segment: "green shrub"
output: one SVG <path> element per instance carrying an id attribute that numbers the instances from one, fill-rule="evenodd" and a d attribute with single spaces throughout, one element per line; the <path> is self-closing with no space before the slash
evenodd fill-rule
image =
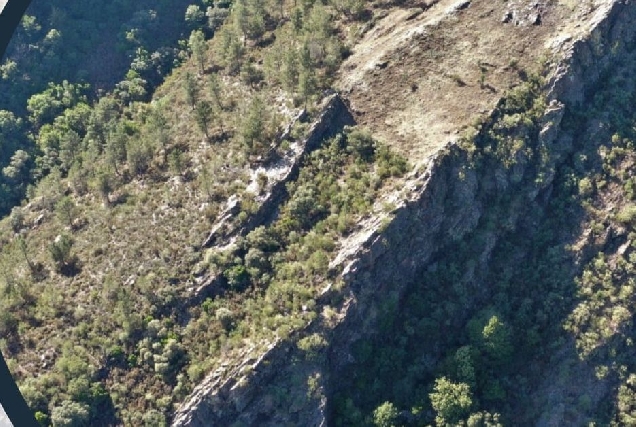
<path id="1" fill-rule="evenodd" d="M 636 205 L 632 204 L 629 204 L 622 209 L 616 216 L 616 220 L 621 223 L 627 225 L 634 225 L 636 218 Z"/>
<path id="2" fill-rule="evenodd" d="M 166 418 L 162 413 L 156 410 L 152 409 L 143 415 L 142 419 L 145 427 L 163 427 L 167 426 Z"/>
<path id="3" fill-rule="evenodd" d="M 49 419 L 48 415 L 42 412 L 36 410 L 35 414 L 35 418 L 39 425 L 44 426 L 48 426 L 49 424 Z"/>
<path id="4" fill-rule="evenodd" d="M 245 288 L 249 283 L 250 277 L 244 265 L 235 265 L 225 271 L 224 275 L 227 280 L 230 287 L 235 290 L 241 290 Z"/>
<path id="5" fill-rule="evenodd" d="M 56 407 L 51 412 L 51 420 L 54 427 L 82 427 L 89 426 L 89 409 L 88 405 L 69 400 L 66 400 Z"/>
<path id="6" fill-rule="evenodd" d="M 310 335 L 299 340 L 297 344 L 298 348 L 305 353 L 305 357 L 309 360 L 314 360 L 318 359 L 321 352 L 324 349 L 329 345 L 323 336 L 315 333 Z"/>
<path id="7" fill-rule="evenodd" d="M 224 307 L 220 307 L 222 308 L 217 309 L 215 313 L 216 318 L 221 324 L 226 331 L 232 328 L 234 320 L 234 313 L 230 310 Z"/>
<path id="8" fill-rule="evenodd" d="M 396 427 L 396 424 L 399 413 L 396 407 L 392 403 L 387 401 L 382 404 L 375 409 L 373 413 L 373 421 L 375 426 L 380 427 Z"/>
<path id="9" fill-rule="evenodd" d="M 437 414 L 436 420 L 438 424 L 443 425 L 449 424 L 454 425 L 458 423 L 468 415 L 473 404 L 471 391 L 469 385 L 464 383 L 454 383 L 443 377 L 435 381 L 434 391 L 429 396 L 433 407 Z"/>
<path id="10" fill-rule="evenodd" d="M 594 190 L 594 186 L 590 178 L 586 177 L 579 181 L 578 190 L 579 188 L 579 193 L 582 197 L 586 197 L 590 196 L 593 192 Z"/>
<path id="11" fill-rule="evenodd" d="M 48 248 L 56 270 L 60 273 L 67 275 L 72 275 L 75 270 L 77 261 L 76 256 L 72 254 L 72 247 L 74 243 L 73 239 L 64 233 L 63 235 L 58 235 L 54 241 L 50 244 Z"/>

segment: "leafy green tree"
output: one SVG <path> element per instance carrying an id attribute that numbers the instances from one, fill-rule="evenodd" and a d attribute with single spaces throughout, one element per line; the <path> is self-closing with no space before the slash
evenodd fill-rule
<path id="1" fill-rule="evenodd" d="M 442 425 L 449 424 L 453 425 L 456 424 L 469 415 L 473 404 L 471 391 L 469 385 L 464 383 L 455 383 L 444 377 L 436 379 L 433 392 L 429 394 L 432 405 L 437 414 L 436 420 L 438 424 Z"/>
<path id="2" fill-rule="evenodd" d="M 206 11 L 206 16 L 208 19 L 208 27 L 211 31 L 215 32 L 219 28 L 221 27 L 229 15 L 228 10 L 224 8 L 214 7 L 208 7 Z"/>
<path id="3" fill-rule="evenodd" d="M 265 0 L 248 0 L 248 13 L 249 15 L 247 25 L 247 34 L 250 39 L 260 41 L 265 31 L 265 18 L 268 16 L 265 8 Z"/>
<path id="4" fill-rule="evenodd" d="M 197 64 L 199 68 L 200 73 L 203 74 L 205 65 L 207 48 L 207 44 L 202 30 L 195 30 L 190 35 L 188 43 L 194 59 Z"/>
<path id="5" fill-rule="evenodd" d="M 102 198 L 103 202 L 105 206 L 109 206 L 110 204 L 109 196 L 115 188 L 115 178 L 110 168 L 106 167 L 101 167 L 96 171 L 95 178 L 93 182 L 93 186 L 98 193 Z"/>
<path id="6" fill-rule="evenodd" d="M 373 421 L 375 426 L 380 427 L 396 427 L 397 420 L 399 413 L 396 407 L 392 403 L 387 401 L 382 404 L 375 409 L 373 413 Z"/>
<path id="7" fill-rule="evenodd" d="M 635 390 L 636 380 L 636 375 L 630 374 L 625 383 L 620 385 L 618 389 L 617 400 L 617 417 L 622 425 L 634 425 L 636 422 L 636 394 Z"/>
<path id="8" fill-rule="evenodd" d="M 60 405 L 55 407 L 51 412 L 51 421 L 54 427 L 85 427 L 89 426 L 89 409 L 88 405 L 69 400 L 65 400 Z"/>
<path id="9" fill-rule="evenodd" d="M 186 97 L 187 103 L 194 109 L 198 100 L 199 92 L 198 85 L 194 76 L 190 72 L 186 72 L 184 79 L 184 86 Z"/>
<path id="10" fill-rule="evenodd" d="M 82 144 L 82 139 L 78 133 L 74 130 L 70 130 L 62 136 L 59 142 L 59 158 L 61 163 L 60 166 L 64 171 L 68 171 L 79 156 Z"/>
<path id="11" fill-rule="evenodd" d="M 72 227 L 76 209 L 75 204 L 69 196 L 65 196 L 57 202 L 55 207 L 56 213 L 61 221 L 65 223 L 70 227 Z"/>
<path id="12" fill-rule="evenodd" d="M 223 328 L 227 331 L 231 329 L 234 321 L 235 315 L 232 311 L 225 307 L 221 307 L 215 311 L 215 317 L 221 324 Z"/>
<path id="13" fill-rule="evenodd" d="M 6 165 L 16 149 L 20 148 L 21 145 L 20 136 L 23 130 L 23 121 L 12 112 L 4 110 L 0 110 L 0 166 Z"/>
<path id="14" fill-rule="evenodd" d="M 79 196 L 83 196 L 88 192 L 89 188 L 89 179 L 90 171 L 86 168 L 82 166 L 79 162 L 75 162 L 68 172 L 68 176 L 69 182 L 74 193 Z"/>
<path id="15" fill-rule="evenodd" d="M 32 15 L 25 14 L 22 18 L 20 25 L 24 31 L 27 37 L 31 38 L 35 36 L 41 29 L 41 25 L 37 22 L 37 18 Z"/>
<path id="16" fill-rule="evenodd" d="M 240 73 L 242 81 L 250 86 L 255 87 L 262 81 L 264 77 L 261 69 L 251 62 L 245 62 L 242 67 Z"/>
<path id="17" fill-rule="evenodd" d="M 265 111 L 265 107 L 262 100 L 258 97 L 254 97 L 251 102 L 248 108 L 247 114 L 241 126 L 240 133 L 243 142 L 249 152 L 253 153 L 257 152 L 262 145 L 265 132 L 265 122 L 264 117 Z"/>
<path id="18" fill-rule="evenodd" d="M 244 41 L 247 39 L 247 36 L 249 24 L 248 8 L 247 10 L 246 0 L 239 0 L 234 2 L 233 6 L 232 17 L 233 21 L 233 25 L 236 30 L 242 37 Z M 244 42 L 242 46 L 245 46 Z"/>
<path id="19" fill-rule="evenodd" d="M 484 327 L 482 334 L 486 351 L 494 358 L 505 363 L 511 355 L 513 350 L 511 343 L 511 332 L 508 326 L 496 316 L 492 316 Z"/>
<path id="20" fill-rule="evenodd" d="M 376 154 L 376 142 L 370 133 L 366 131 L 357 129 L 352 129 L 347 135 L 347 151 L 353 154 L 358 159 L 370 164 L 374 159 Z"/>
<path id="21" fill-rule="evenodd" d="M 50 122 L 65 109 L 72 107 L 80 102 L 86 103 L 87 99 L 85 93 L 88 89 L 88 85 L 76 84 L 72 84 L 65 80 L 60 84 L 56 84 L 50 83 L 48 88 L 42 92 L 34 95 L 29 98 L 27 102 L 27 109 L 30 114 L 30 121 L 38 127 L 45 123 Z"/>
<path id="22" fill-rule="evenodd" d="M 454 359 L 457 371 L 457 377 L 461 381 L 466 383 L 472 386 L 475 385 L 476 379 L 476 374 L 474 366 L 473 354 L 473 350 L 471 346 L 462 346 L 455 352 Z"/>
<path id="23" fill-rule="evenodd" d="M 235 265 L 230 268 L 224 272 L 224 276 L 225 276 L 231 288 L 235 290 L 243 290 L 249 283 L 249 274 L 246 269 L 243 265 Z"/>
<path id="24" fill-rule="evenodd" d="M 205 13 L 201 10 L 200 6 L 192 4 L 187 7 L 185 14 L 185 21 L 187 25 L 190 29 L 196 29 L 200 28 L 203 24 L 205 20 Z"/>
<path id="25" fill-rule="evenodd" d="M 25 183 L 28 179 L 28 174 L 31 157 L 25 150 L 18 150 L 12 155 L 9 165 L 2 169 L 2 174 L 12 182 L 17 185 Z"/>
<path id="26" fill-rule="evenodd" d="M 119 116 L 120 112 L 120 105 L 113 97 L 102 97 L 97 102 L 92 109 L 88 122 L 85 139 L 90 147 L 92 144 L 96 154 L 100 154 L 107 141 L 107 137 L 116 125 L 116 120 Z"/>
<path id="27" fill-rule="evenodd" d="M 129 104 L 136 101 L 144 101 L 148 99 L 147 81 L 133 73 L 116 85 L 113 93 L 125 104 Z"/>
<path id="28" fill-rule="evenodd" d="M 116 126 L 107 136 L 105 149 L 106 161 L 114 170 L 117 175 L 120 175 L 120 171 L 118 165 L 122 164 L 127 158 L 127 152 L 128 138 L 123 126 Z"/>
<path id="29" fill-rule="evenodd" d="M 484 411 L 471 414 L 466 422 L 466 427 L 503 427 L 503 425 L 500 421 L 500 416 L 496 413 L 492 414 Z"/>
<path id="30" fill-rule="evenodd" d="M 488 309 L 481 312 L 468 322 L 468 328 L 471 339 L 477 346 L 481 350 L 487 355 L 492 362 L 498 365 L 506 364 L 509 361 L 513 351 L 512 340 L 512 334 L 509 326 L 501 320 L 500 316 L 495 313 L 492 310 Z"/>
<path id="31" fill-rule="evenodd" d="M 66 274 L 71 274 L 74 270 L 77 259 L 72 253 L 72 248 L 74 243 L 72 238 L 65 234 L 57 236 L 55 240 L 50 244 L 48 249 L 56 269 L 59 273 Z"/>
<path id="32" fill-rule="evenodd" d="M 167 424 L 165 415 L 160 412 L 160 411 L 152 409 L 145 413 L 144 414 L 142 420 L 144 424 L 144 427 L 165 427 L 169 424 Z"/>
<path id="33" fill-rule="evenodd" d="M 320 360 L 324 356 L 323 352 L 328 346 L 328 342 L 322 335 L 317 333 L 313 333 L 303 338 L 298 341 L 297 346 L 304 353 L 304 357 L 308 360 Z"/>
<path id="34" fill-rule="evenodd" d="M 19 207 L 14 207 L 11 211 L 10 217 L 9 218 L 12 230 L 17 233 L 25 226 L 24 221 L 24 215 L 22 209 Z"/>
<path id="35" fill-rule="evenodd" d="M 221 86 L 217 73 L 211 73 L 208 78 L 208 86 L 207 84 L 208 91 L 211 97 L 213 102 L 218 109 L 223 109 L 222 95 Z"/>
<path id="36" fill-rule="evenodd" d="M 291 48 L 284 53 L 283 59 L 283 65 L 281 79 L 284 88 L 289 92 L 293 92 L 297 86 L 298 82 L 298 66 L 299 68 L 297 56 L 298 55 L 295 49 Z"/>
<path id="37" fill-rule="evenodd" d="M 138 176 L 144 174 L 148 169 L 152 160 L 153 152 L 152 146 L 150 142 L 147 138 L 130 138 L 128 140 L 126 149 L 127 161 L 130 172 Z"/>
<path id="38" fill-rule="evenodd" d="M 158 144 L 163 154 L 163 163 L 167 163 L 168 145 L 171 136 L 169 123 L 165 115 L 165 105 L 162 103 L 157 103 L 152 110 L 148 119 L 147 126 L 148 127 L 147 131 Z"/>
<path id="39" fill-rule="evenodd" d="M 305 106 L 312 95 L 314 95 L 317 87 L 316 81 L 313 69 L 309 68 L 303 68 L 298 77 L 298 92 Z"/>
<path id="40" fill-rule="evenodd" d="M 219 32 L 219 54 L 228 73 L 234 74 L 240 70 L 245 52 L 245 49 L 240 39 L 239 33 L 235 27 L 230 25 L 224 25 Z"/>
<path id="41" fill-rule="evenodd" d="M 199 102 L 195 109 L 195 116 L 197 124 L 199 128 L 205 135 L 206 139 L 209 139 L 209 128 L 212 118 L 213 109 L 211 105 L 208 101 L 204 100 Z"/>
<path id="42" fill-rule="evenodd" d="M 28 245 L 26 240 L 23 236 L 19 236 L 16 240 L 17 245 L 19 250 L 21 254 L 28 266 L 31 272 L 35 272 L 36 267 L 32 260 L 30 255 Z"/>
<path id="43" fill-rule="evenodd" d="M 183 173 L 186 162 L 184 158 L 184 153 L 178 148 L 174 148 L 170 153 L 168 157 L 169 168 L 171 172 L 176 175 Z"/>

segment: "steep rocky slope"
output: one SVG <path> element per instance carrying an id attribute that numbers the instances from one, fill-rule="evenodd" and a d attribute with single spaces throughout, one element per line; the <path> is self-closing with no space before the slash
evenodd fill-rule
<path id="1" fill-rule="evenodd" d="M 496 247 L 514 231 L 522 234 L 548 210 L 555 178 L 573 151 L 581 129 L 561 124 L 565 114 L 591 103 L 601 82 L 615 71 L 614 64 L 633 49 L 636 13 L 633 3 L 624 1 L 574 2 L 440 2 L 421 10 L 390 10 L 364 36 L 342 67 L 339 84 L 357 122 L 366 124 L 379 138 L 407 153 L 412 161 L 420 164 L 399 192 L 385 196 L 396 207 L 389 213 L 378 212 L 342 243 L 340 252 L 330 264 L 334 286 L 322 295 L 323 315 L 289 339 L 272 343 L 266 352 L 241 363 L 251 369 L 215 373 L 200 385 L 175 418 L 173 425 L 284 425 L 337 425 L 333 396 L 352 387 L 358 363 L 354 350 L 357 345 L 378 335 L 385 317 L 392 317 L 424 273 L 436 269 L 459 242 L 480 242 L 471 264 L 461 266 L 460 282 L 471 284 L 468 298 L 461 301 L 463 313 L 449 323 L 458 328 L 493 295 L 485 282 Z M 607 394 L 612 381 L 596 379 L 592 366 L 583 362 L 576 367 L 579 377 L 578 396 L 588 395 L 588 409 L 572 410 L 565 384 L 548 386 L 555 374 L 577 358 L 554 356 L 555 367 L 536 375 L 538 382 L 524 401 L 535 409 L 517 407 L 513 412 L 526 423 L 544 425 L 578 425 L 591 415 Z M 499 99 L 526 78 L 525 71 L 537 66 L 545 67 L 545 84 L 537 85 L 531 97 L 539 102 L 533 105 L 529 123 L 501 124 L 504 119 L 518 112 Z M 507 132 L 521 136 L 526 147 L 499 147 L 509 152 L 479 164 L 474 159 L 489 155 L 502 142 L 490 145 L 491 133 L 503 135 Z M 319 336 L 326 340 L 316 355 L 309 357 L 300 341 Z M 554 354 L 571 353 L 571 340 L 566 340 Z M 538 417 L 536 409 L 546 398 L 551 402 Z M 586 129 L 595 126 L 594 120 L 577 125 Z M 524 91 L 523 83 L 512 96 Z M 387 299 L 394 302 L 387 311 Z"/>
<path id="2" fill-rule="evenodd" d="M 128 73 L 125 93 L 102 96 L 94 104 L 83 98 L 72 99 L 34 136 L 44 147 L 35 162 L 49 174 L 28 191 L 28 200 L 0 223 L 0 347 L 26 398 L 43 425 L 89 422 L 93 425 L 465 425 L 625 425 L 636 420 L 635 312 L 636 164 L 635 4 L 630 0 L 550 1 L 362 1 L 351 0 L 266 2 L 237 0 L 232 9 L 209 7 L 207 20 L 192 7 L 189 25 L 199 25 L 208 32 L 194 32 L 178 55 L 185 61 L 158 88 L 150 103 L 134 97 L 136 73 Z"/>

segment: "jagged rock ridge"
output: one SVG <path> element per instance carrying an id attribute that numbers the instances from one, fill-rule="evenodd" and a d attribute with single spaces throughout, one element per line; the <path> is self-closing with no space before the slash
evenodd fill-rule
<path id="1" fill-rule="evenodd" d="M 487 208 L 486 203 L 490 194 L 511 191 L 511 182 L 524 173 L 523 165 L 508 174 L 501 171 L 490 171 L 486 177 L 469 170 L 460 181 L 458 176 L 467 160 L 467 153 L 452 138 L 444 147 L 425 159 L 425 166 L 416 171 L 408 181 L 402 194 L 389 196 L 397 205 L 387 226 L 380 216 L 367 224 L 363 230 L 350 237 L 343 250 L 332 262 L 332 268 L 345 282 L 343 290 L 325 293 L 321 304 L 340 302 L 337 308 L 340 315 L 335 326 L 318 320 L 287 340 L 271 343 L 261 357 L 248 359 L 222 376 L 218 373 L 211 374 L 197 389 L 176 415 L 173 425 L 229 425 L 237 421 L 249 425 L 329 425 L 329 396 L 338 390 L 338 373 L 346 369 L 353 360 L 350 350 L 353 343 L 372 333 L 377 322 L 379 298 L 391 292 L 402 294 L 419 273 L 429 267 L 448 242 L 461 239 L 472 231 Z M 549 46 L 556 58 L 546 90 L 548 107 L 541 122 L 542 126 L 538 143 L 550 148 L 552 156 L 549 170 L 553 171 L 572 148 L 572 138 L 560 126 L 564 111 L 570 106 L 583 103 L 592 97 L 595 83 L 605 74 L 611 71 L 612 59 L 633 42 L 636 25 L 636 8 L 631 1 L 606 1 L 597 3 L 593 13 L 588 14 L 575 35 L 555 29 Z M 289 377 L 293 371 L 318 374 L 323 397 L 292 408 L 281 408 L 272 403 L 271 392 L 278 385 L 290 386 Z M 317 331 L 329 336 L 328 364 L 303 362 L 293 364 L 297 337 Z M 544 180 L 524 194 L 528 205 L 510 213 L 509 223 L 512 227 L 528 208 L 545 202 L 553 176 L 548 173 Z M 485 249 L 476 268 L 487 268 L 490 252 Z M 488 237 L 488 247 L 493 248 L 498 237 L 495 232 Z M 301 387 L 290 391 L 299 395 L 307 394 Z M 251 365 L 248 373 L 241 367 Z"/>

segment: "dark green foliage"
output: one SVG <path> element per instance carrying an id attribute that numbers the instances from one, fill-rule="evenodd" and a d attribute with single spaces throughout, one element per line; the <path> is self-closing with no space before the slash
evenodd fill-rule
<path id="1" fill-rule="evenodd" d="M 262 99 L 255 97 L 247 108 L 247 111 L 242 123 L 240 131 L 242 141 L 246 147 L 247 151 L 254 154 L 259 153 L 265 148 L 266 140 L 267 136 L 266 131 L 266 109 Z"/>
<path id="2" fill-rule="evenodd" d="M 473 405 L 472 394 L 468 385 L 463 383 L 454 383 L 443 377 L 436 380 L 433 391 L 430 395 L 431 404 L 437 415 L 436 418 L 437 425 L 455 425 L 468 416 Z"/>
<path id="3" fill-rule="evenodd" d="M 399 413 L 396 407 L 391 403 L 387 401 L 376 408 L 373 413 L 373 422 L 376 427 L 396 427 L 397 423 L 396 423 Z"/>
<path id="4" fill-rule="evenodd" d="M 325 339 L 321 336 L 317 334 L 313 334 L 301 339 L 298 343 L 298 348 L 304 352 L 305 356 L 308 360 L 316 360 L 321 357 L 321 353 L 328 345 Z"/>
<path id="5" fill-rule="evenodd" d="M 72 84 L 65 80 L 60 84 L 57 85 L 50 82 L 47 89 L 30 97 L 27 102 L 27 109 L 29 113 L 29 119 L 35 126 L 40 126 L 46 123 L 50 123 L 65 110 L 74 106 L 81 102 L 85 103 L 87 99 L 85 94 L 88 88 L 87 84 Z"/>
<path id="6" fill-rule="evenodd" d="M 80 159 L 80 153 L 87 148 L 99 154 L 106 142 L 111 116 L 103 107 L 114 99 L 101 98 L 96 109 L 91 111 L 88 105 L 97 91 L 113 89 L 123 102 L 145 99 L 178 62 L 178 50 L 172 47 L 181 33 L 186 4 L 145 0 L 134 2 L 100 2 L 91 0 L 79 4 L 57 1 L 32 3 L 8 48 L 4 63 L 0 67 L 0 104 L 9 111 L 0 111 L 0 170 L 9 167 L 0 178 L 0 217 L 4 215 L 24 197 L 27 185 L 47 174 L 56 165 L 66 174 Z M 29 132 L 36 136 L 32 140 L 26 136 Z"/>
<path id="7" fill-rule="evenodd" d="M 110 203 L 109 196 L 114 189 L 116 184 L 115 176 L 109 167 L 103 167 L 96 171 L 95 177 L 93 183 L 94 188 L 102 199 L 104 203 L 107 207 Z"/>
<path id="8" fill-rule="evenodd" d="M 207 101 L 201 101 L 195 108 L 195 114 L 196 122 L 199 128 L 205 135 L 206 139 L 210 138 L 209 132 L 209 128 L 212 120 L 213 109 L 211 104 Z"/>
<path id="9" fill-rule="evenodd" d="M 72 227 L 75 216 L 75 205 L 70 197 L 63 197 L 57 202 L 55 207 L 57 215 L 62 223 L 70 227 Z"/>
<path id="10" fill-rule="evenodd" d="M 185 21 L 189 28 L 194 29 L 200 28 L 203 24 L 205 19 L 205 13 L 201 9 L 199 5 L 192 4 L 187 7 L 185 14 Z"/>
<path id="11" fill-rule="evenodd" d="M 634 406 L 633 320 L 634 218 L 630 179 L 634 174 L 634 112 L 622 104 L 625 97 L 633 100 L 633 85 L 625 79 L 623 88 L 631 89 L 615 95 L 617 82 L 605 82 L 596 87 L 598 99 L 593 105 L 567 111 L 562 126 L 577 141 L 571 155 L 563 156 L 564 146 L 542 146 L 538 137 L 545 102 L 541 98 L 541 79 L 532 75 L 526 83 L 513 91 L 493 117 L 484 123 L 473 143 L 465 145 L 467 152 L 458 156 L 467 171 L 476 172 L 485 210 L 475 231 L 440 251 L 416 285 L 407 289 L 399 309 L 384 311 L 378 302 L 381 321 L 375 337 L 355 347 L 356 373 L 344 373 L 338 384 L 348 384 L 335 405 L 335 420 L 346 420 L 358 411 L 371 418 L 378 404 L 387 401 L 415 415 L 406 425 L 425 425 L 436 421 L 430 415 L 434 409 L 439 425 L 459 423 L 478 426 L 521 425 L 533 423 L 544 413 L 556 413 L 551 400 L 542 395 L 546 383 L 558 393 L 572 393 L 573 398 L 562 400 L 571 416 L 596 425 L 625 425 L 633 422 Z M 613 389 L 604 397 L 580 394 L 578 375 L 591 365 L 595 367 L 599 386 Z M 554 179 L 546 194 L 528 206 L 526 195 L 553 173 Z M 601 137 L 587 135 L 588 121 L 600 120 L 608 131 Z M 509 188 L 487 193 L 488 187 L 498 185 L 503 176 Z M 511 211 L 520 213 L 520 220 L 510 223 Z M 497 236 L 492 252 L 486 247 Z M 568 344 L 576 340 L 576 351 Z"/>
<path id="12" fill-rule="evenodd" d="M 192 52 L 192 54 L 198 66 L 201 73 L 203 73 L 205 67 L 207 46 L 203 32 L 199 30 L 192 32 L 189 39 L 189 46 Z"/>
<path id="13" fill-rule="evenodd" d="M 68 400 L 61 403 L 61 405 L 54 408 L 51 413 L 51 421 L 54 427 L 84 427 L 89 425 L 89 409 L 87 405 Z"/>
<path id="14" fill-rule="evenodd" d="M 483 250 L 487 237 L 515 203 L 514 198 L 495 199 L 487 195 L 489 210 L 482 218 L 476 232 L 469 238 L 453 244 L 440 253 L 434 269 L 422 273 L 421 284 L 410 288 L 399 307 L 388 300 L 377 305 L 381 313 L 377 339 L 358 349 L 357 360 L 364 372 L 374 372 L 369 376 L 357 376 L 352 390 L 365 390 L 364 394 L 353 392 L 342 395 L 338 399 L 355 396 L 354 404 L 369 417 L 378 404 L 388 400 L 401 409 L 410 409 L 414 416 L 406 425 L 418 425 L 436 421 L 428 414 L 435 413 L 439 425 L 469 422 L 473 425 L 497 425 L 499 416 L 479 411 L 484 409 L 501 411 L 501 402 L 525 394 L 524 388 L 515 388 L 513 379 L 525 360 L 534 354 L 536 340 L 558 333 L 558 327 L 547 329 L 539 306 L 561 311 L 568 305 L 564 299 L 544 300 L 539 295 L 568 291 L 567 273 L 559 267 L 536 267 L 542 263 L 565 262 L 566 257 L 554 257 L 554 251 L 546 251 L 553 243 L 554 235 L 548 234 L 535 236 L 530 242 L 510 231 L 491 255 L 492 269 L 464 281 Z M 512 109 L 523 116 L 514 129 L 499 131 L 497 120 L 485 126 L 477 139 L 477 147 L 470 166 L 483 175 L 483 181 L 495 169 L 508 169 L 508 160 L 518 156 L 512 151 L 502 150 L 511 134 L 526 134 L 527 142 L 535 139 L 538 131 L 536 121 L 543 112 L 541 99 L 537 99 L 539 80 L 535 79 L 513 94 L 513 102 L 504 105 L 499 120 L 505 121 Z M 364 135 L 358 135 L 350 149 L 362 160 L 372 156 L 373 146 Z M 509 255 L 514 252 L 526 253 L 538 264 L 527 264 L 511 273 Z M 526 155 L 538 166 L 526 168 L 527 174 L 540 174 L 550 161 L 529 151 Z M 536 181 L 526 175 L 515 184 L 519 195 Z M 559 221 L 567 219 L 560 214 L 553 219 L 564 229 Z M 336 419 L 346 419 L 345 415 L 336 410 Z M 374 155 L 382 159 L 381 148 L 377 148 Z M 536 292 L 539 283 L 546 293 Z M 536 308 L 528 310 L 527 303 Z M 544 335 L 535 336 L 540 329 Z"/>
<path id="15" fill-rule="evenodd" d="M 365 162 L 370 162 L 374 160 L 376 152 L 375 142 L 370 134 L 367 132 L 357 130 L 352 132 L 348 136 L 348 150 L 361 160 Z"/>
<path id="16" fill-rule="evenodd" d="M 469 335 L 472 342 L 475 345 L 496 365 L 506 365 L 513 352 L 513 348 L 511 342 L 511 331 L 508 325 L 500 319 L 500 317 L 491 310 L 487 309 L 479 314 L 469 321 L 467 326 Z"/>
<path id="17" fill-rule="evenodd" d="M 76 257 L 72 252 L 72 248 L 74 242 L 72 238 L 65 234 L 57 236 L 53 242 L 49 246 L 49 251 L 56 270 L 61 273 L 67 275 L 71 275 L 75 273 L 78 261 Z"/>
<path id="18" fill-rule="evenodd" d="M 227 279 L 229 286 L 233 289 L 239 290 L 243 290 L 249 283 L 249 275 L 247 271 L 243 265 L 236 265 L 225 271 L 224 275 Z"/>
<path id="19" fill-rule="evenodd" d="M 188 104 L 193 108 L 195 107 L 199 97 L 199 89 L 198 84 L 194 76 L 190 73 L 186 72 L 184 79 L 184 88 L 186 99 Z"/>

